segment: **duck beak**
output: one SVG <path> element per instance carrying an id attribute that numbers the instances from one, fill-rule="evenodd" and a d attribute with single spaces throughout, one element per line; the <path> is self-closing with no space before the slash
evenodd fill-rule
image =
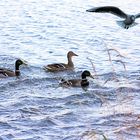
<path id="1" fill-rule="evenodd" d="M 23 64 L 23 65 L 27 66 L 28 64 L 28 62 L 26 60 L 22 60 Z"/>
<path id="2" fill-rule="evenodd" d="M 73 56 L 79 56 L 77 54 L 73 53 Z"/>
<path id="3" fill-rule="evenodd" d="M 88 76 L 93 79 L 94 79 L 93 75 Z"/>

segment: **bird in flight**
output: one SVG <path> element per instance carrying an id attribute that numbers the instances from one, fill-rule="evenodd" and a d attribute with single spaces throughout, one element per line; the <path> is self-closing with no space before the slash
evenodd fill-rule
<path id="1" fill-rule="evenodd" d="M 123 21 L 117 21 L 117 23 L 127 29 L 132 26 L 139 24 L 135 22 L 136 17 L 137 18 L 140 18 L 140 13 L 139 13 L 135 15 L 129 15 L 127 14 L 117 7 L 113 6 L 103 6 L 101 7 L 95 7 L 87 10 L 85 11 L 90 12 L 105 13 L 110 13 L 115 15 L 121 18 L 125 18 L 124 19 Z"/>

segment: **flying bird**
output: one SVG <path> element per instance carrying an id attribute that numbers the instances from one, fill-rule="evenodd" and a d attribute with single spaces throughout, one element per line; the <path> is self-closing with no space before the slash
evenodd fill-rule
<path id="1" fill-rule="evenodd" d="M 91 12 L 106 13 L 110 13 L 115 15 L 121 18 L 125 18 L 124 19 L 123 21 L 117 21 L 117 23 L 127 29 L 132 26 L 139 24 L 135 22 L 136 17 L 137 18 L 140 18 L 140 13 L 139 13 L 135 15 L 129 15 L 127 14 L 117 7 L 113 6 L 103 6 L 101 7 L 96 7 L 86 10 L 87 12 Z"/>

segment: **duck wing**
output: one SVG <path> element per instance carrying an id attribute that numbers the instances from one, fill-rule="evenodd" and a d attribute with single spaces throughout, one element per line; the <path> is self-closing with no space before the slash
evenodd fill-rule
<path id="1" fill-rule="evenodd" d="M 61 86 L 72 87 L 80 87 L 81 85 L 81 79 L 74 79 L 66 80 L 62 79 L 60 84 Z"/>
<path id="2" fill-rule="evenodd" d="M 0 74 L 1 74 L 7 77 L 8 76 L 15 76 L 15 72 L 11 70 L 4 68 L 0 68 Z"/>
<path id="3" fill-rule="evenodd" d="M 7 77 L 8 76 L 4 70 L 2 69 L 0 69 L 0 77 Z"/>
<path id="4" fill-rule="evenodd" d="M 104 6 L 102 7 L 96 7 L 86 10 L 88 12 L 93 12 L 106 13 L 111 13 L 115 15 L 120 17 L 121 18 L 126 18 L 127 16 L 127 14 L 122 11 L 122 10 L 117 7 L 113 6 Z"/>
<path id="5" fill-rule="evenodd" d="M 80 87 L 81 85 L 81 79 L 72 79 L 67 81 L 72 85 L 70 86 L 76 87 Z"/>
<path id="6" fill-rule="evenodd" d="M 63 63 L 54 63 L 56 64 L 52 64 L 48 65 L 48 67 L 59 68 L 66 68 L 66 65 Z"/>
<path id="7" fill-rule="evenodd" d="M 44 70 L 48 70 L 53 72 L 54 71 L 62 71 L 67 69 L 67 64 L 61 63 L 53 63 L 55 64 L 50 64 L 46 66 L 44 66 Z"/>

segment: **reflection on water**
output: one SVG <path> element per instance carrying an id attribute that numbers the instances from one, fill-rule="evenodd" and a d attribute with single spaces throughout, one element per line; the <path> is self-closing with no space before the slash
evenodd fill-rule
<path id="1" fill-rule="evenodd" d="M 2 0 L 0 4 L 0 10 L 1 14 L 0 19 L 0 67 L 5 67 L 14 70 L 14 63 L 17 58 L 21 58 L 28 61 L 29 66 L 20 68 L 22 76 L 18 79 L 14 77 L 0 80 L 0 138 L 4 140 L 10 139 L 35 140 L 77 140 L 104 139 L 117 140 L 121 139 L 128 140 L 138 140 L 140 137 L 140 131 L 139 127 L 140 123 L 139 110 L 140 77 L 139 62 L 140 58 L 139 39 L 139 33 L 140 25 L 135 26 L 127 30 L 120 27 L 114 22 L 121 19 L 110 14 L 101 14 L 87 13 L 86 10 L 94 6 L 105 5 L 114 5 L 119 7 L 128 13 L 138 13 L 140 5 L 138 1 L 131 0 L 123 1 L 117 0 L 113 2 L 102 0 L 97 1 L 93 0 L 83 1 L 68 0 L 58 1 L 55 0 L 47 2 L 43 0 L 39 1 L 31 0 L 27 1 L 19 0 L 12 1 L 8 0 Z M 82 72 L 87 69 L 95 76 L 95 79 L 89 79 L 90 85 L 86 91 L 81 88 L 66 88 L 59 86 L 60 78 L 68 79 L 79 78 Z M 42 68 L 44 65 L 56 62 L 67 62 L 66 54 L 70 50 L 79 55 L 73 59 L 75 66 L 75 71 L 60 72 L 58 73 L 45 72 Z"/>

